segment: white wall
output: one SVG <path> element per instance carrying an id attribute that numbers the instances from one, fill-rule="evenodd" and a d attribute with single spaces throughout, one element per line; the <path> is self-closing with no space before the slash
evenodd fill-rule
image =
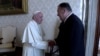
<path id="1" fill-rule="evenodd" d="M 13 15 L 10 15 L 0 16 L 0 36 L 1 34 L 1 27 L 4 27 L 8 25 L 12 25 L 17 27 L 17 45 L 20 46 L 21 46 L 21 39 L 23 32 L 24 29 L 27 23 L 31 20 L 32 14 L 33 12 L 39 10 L 43 12 L 44 14 L 44 20 L 42 24 L 43 30 L 44 28 L 45 36 L 44 38 L 47 39 L 53 39 L 56 35 L 55 36 L 55 31 L 57 28 L 57 27 L 59 24 L 56 25 L 56 24 L 59 20 L 57 16 L 57 10 L 56 12 L 57 8 L 57 5 L 62 2 L 69 2 L 71 5 L 74 13 L 80 17 L 81 19 L 82 15 L 82 4 L 81 6 L 82 1 L 81 3 L 82 0 L 28 0 L 28 14 Z M 57 34 L 57 31 L 56 32 Z"/>

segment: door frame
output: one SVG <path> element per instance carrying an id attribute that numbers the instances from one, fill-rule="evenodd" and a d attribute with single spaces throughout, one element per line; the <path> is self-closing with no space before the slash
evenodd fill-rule
<path id="1" fill-rule="evenodd" d="M 93 56 L 97 56 L 98 52 L 99 39 L 100 31 L 100 0 L 98 0 L 97 13 L 96 26 L 95 37 L 94 42 L 93 55 Z"/>

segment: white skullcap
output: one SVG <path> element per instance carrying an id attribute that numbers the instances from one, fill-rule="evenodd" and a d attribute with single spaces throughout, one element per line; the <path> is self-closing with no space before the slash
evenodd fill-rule
<path id="1" fill-rule="evenodd" d="M 32 14 L 35 15 L 41 12 L 42 11 L 36 11 Z"/>

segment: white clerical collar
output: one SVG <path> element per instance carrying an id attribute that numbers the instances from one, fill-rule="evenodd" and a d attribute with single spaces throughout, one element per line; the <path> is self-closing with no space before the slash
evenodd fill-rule
<path id="1" fill-rule="evenodd" d="M 33 19 L 32 18 L 32 22 L 37 23 L 35 24 L 39 24 Z"/>
<path id="2" fill-rule="evenodd" d="M 65 18 L 64 23 L 73 13 L 72 12 Z"/>

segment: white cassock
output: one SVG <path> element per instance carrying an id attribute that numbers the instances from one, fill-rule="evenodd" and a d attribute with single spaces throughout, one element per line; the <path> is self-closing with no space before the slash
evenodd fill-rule
<path id="1" fill-rule="evenodd" d="M 45 56 L 44 50 L 46 50 L 48 45 L 47 42 L 43 40 L 41 31 L 38 24 L 33 20 L 29 22 L 24 31 L 23 38 L 22 36 L 23 50 L 23 56 Z"/>

